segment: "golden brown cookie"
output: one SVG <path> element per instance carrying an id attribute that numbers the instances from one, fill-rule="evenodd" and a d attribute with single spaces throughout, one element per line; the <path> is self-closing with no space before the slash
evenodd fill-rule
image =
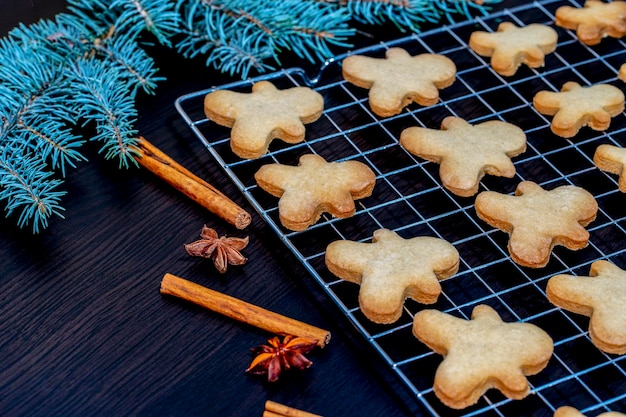
<path id="1" fill-rule="evenodd" d="M 230 145 L 233 151 L 239 157 L 249 159 L 257 158 L 267 153 L 270 143 L 277 138 L 291 144 L 302 142 L 305 137 L 305 129 L 304 125 L 315 121 L 321 116 L 324 106 L 323 97 L 315 91 L 307 87 L 294 87 L 279 91 L 270 81 L 260 81 L 252 85 L 252 93 L 242 93 L 225 90 L 217 90 L 210 93 L 205 97 L 204 104 L 205 116 L 220 125 L 232 128 Z"/>
<path id="2" fill-rule="evenodd" d="M 626 353 L 626 271 L 605 260 L 600 260 L 592 263 L 588 277 L 560 274 L 549 279 L 546 290 L 547 298 L 555 305 L 569 311 L 590 317 L 589 334 L 594 345 L 605 352 L 620 355 Z"/>
<path id="3" fill-rule="evenodd" d="M 589 45 L 595 45 L 600 43 L 603 38 L 609 36 L 615 38 L 620 38 L 626 34 L 626 3 L 623 1 L 612 1 L 607 3 L 597 0 L 587 0 L 582 8 L 577 8 L 569 6 L 562 6 L 558 8 L 555 14 L 555 25 L 576 31 L 577 36 L 582 43 Z"/>
<path id="4" fill-rule="evenodd" d="M 382 117 L 387 117 L 400 113 L 402 109 L 412 102 L 425 106 L 436 104 L 439 98 L 439 90 L 447 87 L 453 83 L 456 77 L 456 66 L 450 59 L 442 55 L 434 54 L 421 54 L 413 57 L 405 50 L 397 47 L 387 50 L 385 58 L 381 59 L 358 55 L 352 55 L 343 60 L 342 67 L 343 77 L 349 82 L 359 87 L 369 89 L 369 104 L 374 113 Z"/>
<path id="5" fill-rule="evenodd" d="M 617 78 L 624 82 L 626 82 L 626 63 L 625 63 L 621 65 L 617 75 Z"/>
<path id="6" fill-rule="evenodd" d="M 584 417 L 586 416 L 579 412 L 576 408 L 569 406 L 562 406 L 557 409 L 554 414 L 554 417 Z M 597 417 L 626 417 L 626 414 L 610 411 L 612 412 L 606 412 L 598 414 Z"/>
<path id="7" fill-rule="evenodd" d="M 473 310 L 471 320 L 466 320 L 432 309 L 418 312 L 414 317 L 413 330 L 414 336 L 437 353 L 445 356 L 435 374 L 433 389 L 436 395 L 443 403 L 452 408 L 461 409 L 476 403 L 487 390 L 495 387 L 510 399 L 521 399 L 529 395 L 529 385 L 525 375 L 534 375 L 544 369 L 552 355 L 553 349 L 553 341 L 545 331 L 530 323 L 511 323 L 503 322 L 497 312 L 487 305 L 478 305 Z"/>
<path id="8" fill-rule="evenodd" d="M 451 244 L 439 238 L 423 236 L 404 239 L 391 230 L 379 229 L 374 232 L 371 244 L 344 240 L 332 242 L 327 248 L 325 256 L 326 265 L 333 274 L 343 279 L 360 285 L 359 298 L 360 307 L 364 315 L 373 322 L 385 324 L 395 322 L 400 318 L 405 299 L 408 297 L 425 304 L 435 303 L 441 291 L 439 281 L 455 274 L 459 266 L 459 254 Z"/>
<path id="9" fill-rule="evenodd" d="M 624 170 L 626 166 L 626 149 L 617 146 L 606 144 L 602 144 L 597 148 L 593 158 L 595 165 L 600 169 L 619 176 L 619 190 L 626 193 L 626 175 L 624 175 Z"/>
<path id="10" fill-rule="evenodd" d="M 291 166 L 279 164 L 264 165 L 255 173 L 254 177 L 259 186 L 272 195 L 280 198 L 278 205 L 280 222 L 287 228 L 296 231 L 304 230 L 318 220 L 323 212 L 327 212 L 336 217 L 343 218 L 353 216 L 356 210 L 354 200 L 360 199 L 370 196 L 373 190 L 376 179 L 374 172 L 366 165 L 358 161 L 326 162 L 320 155 L 308 154 L 300 157 L 299 166 Z"/>
<path id="11" fill-rule="evenodd" d="M 624 111 L 625 94 L 618 88 L 608 84 L 600 84 L 584 87 L 573 81 L 568 81 L 562 87 L 561 92 L 541 91 L 536 94 L 533 99 L 533 105 L 540 113 L 554 117 L 551 123 L 551 130 L 557 135 L 567 138 L 574 137 L 583 126 L 588 126 L 595 130 L 601 131 L 609 128 L 611 118 Z"/>
<path id="12" fill-rule="evenodd" d="M 442 121 L 442 130 L 414 127 L 407 128 L 401 133 L 400 144 L 411 153 L 427 160 L 440 164 L 440 175 L 443 185 L 452 192 L 460 196 L 471 196 L 477 193 L 480 179 L 486 174 L 511 178 L 515 173 L 515 168 L 510 158 L 518 155 L 526 150 L 526 137 L 523 130 L 511 124 L 500 121 L 489 121 L 473 126 L 460 118 L 449 116 Z"/>
<path id="13" fill-rule="evenodd" d="M 556 48 L 558 37 L 557 32 L 549 26 L 535 23 L 521 28 L 510 22 L 502 22 L 498 27 L 497 32 L 490 32 L 478 31 L 471 34 L 469 41 L 470 48 L 480 55 L 491 58 L 490 64 L 497 73 L 506 76 L 511 76 L 516 73 L 521 64 L 525 64 L 531 68 L 543 67 L 545 60 L 545 55 L 553 52 Z"/>
<path id="14" fill-rule="evenodd" d="M 510 234 L 508 248 L 511 258 L 520 265 L 535 268 L 544 267 L 548 263 L 552 248 L 556 245 L 561 245 L 573 250 L 584 248 L 588 245 L 589 234 L 584 227 L 593 221 L 597 215 L 598 206 L 593 196 L 583 188 L 567 185 L 548 191 L 529 181 L 519 183 L 514 196 L 488 191 L 482 192 L 476 197 L 475 206 L 478 217 L 492 226 Z"/>

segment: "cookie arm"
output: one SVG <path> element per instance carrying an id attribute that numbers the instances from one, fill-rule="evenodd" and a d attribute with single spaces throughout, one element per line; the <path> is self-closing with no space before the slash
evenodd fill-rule
<path id="1" fill-rule="evenodd" d="M 410 127 L 402 130 L 400 137 L 400 145 L 412 154 L 422 158 L 439 164 L 443 158 L 448 153 L 447 146 L 445 139 L 446 134 L 441 131 L 437 130 L 419 127 Z"/>
<path id="2" fill-rule="evenodd" d="M 353 55 L 344 59 L 342 63 L 342 75 L 347 81 L 359 87 L 369 89 L 372 85 L 377 74 L 369 68 L 377 68 L 377 64 L 380 59 L 378 59 L 357 55 Z"/>
<path id="3" fill-rule="evenodd" d="M 468 44 L 472 50 L 481 56 L 487 57 L 491 57 L 494 51 L 495 45 L 494 38 L 493 40 L 495 34 L 483 31 L 476 31 L 471 34 L 469 40 Z"/>
<path id="4" fill-rule="evenodd" d="M 228 127 L 232 127 L 238 115 L 238 103 L 246 97 L 245 94 L 224 90 L 216 90 L 206 95 L 204 101 L 204 111 L 207 118 L 222 126 Z"/>
<path id="5" fill-rule="evenodd" d="M 360 284 L 365 263 L 368 259 L 367 244 L 343 240 L 339 240 L 330 243 L 327 247 L 325 254 L 325 263 L 330 272 L 338 277 L 354 283 Z"/>
<path id="6" fill-rule="evenodd" d="M 444 356 L 448 354 L 448 350 L 455 337 L 459 332 L 463 332 L 467 322 L 460 318 L 432 309 L 426 309 L 417 313 L 414 317 L 412 331 L 415 337 L 434 351 L 439 354 Z"/>
<path id="7" fill-rule="evenodd" d="M 285 102 L 289 102 L 289 105 L 293 111 L 297 113 L 303 124 L 311 123 L 319 119 L 323 112 L 324 106 L 324 101 L 322 95 L 312 89 L 305 87 L 299 87 L 288 90 L 285 90 L 283 94 L 285 95 Z"/>
<path id="8" fill-rule="evenodd" d="M 561 93 L 548 91 L 538 91 L 533 98 L 533 106 L 541 113 L 547 115 L 553 115 L 558 112 L 561 107 Z"/>
<path id="9" fill-rule="evenodd" d="M 340 171 L 336 177 L 337 178 L 341 178 L 345 183 L 345 188 L 350 191 L 343 198 L 348 198 L 353 202 L 350 204 L 354 205 L 354 199 L 361 199 L 370 196 L 376 183 L 376 174 L 365 164 L 358 161 L 346 161 L 336 165 L 337 169 Z"/>
<path id="10" fill-rule="evenodd" d="M 549 301 L 555 305 L 564 308 L 569 311 L 589 317 L 593 313 L 592 301 L 588 294 L 588 284 L 594 284 L 587 278 L 564 274 L 559 274 L 550 278 L 546 287 L 546 293 Z"/>
<path id="11" fill-rule="evenodd" d="M 618 183 L 620 191 L 626 192 L 626 175 L 624 175 L 624 170 L 626 166 L 626 149 L 607 144 L 602 144 L 597 148 L 593 158 L 595 165 L 602 170 L 619 176 Z"/>
<path id="12" fill-rule="evenodd" d="M 555 305 L 565 308 L 570 311 L 587 316 L 591 316 L 598 299 L 598 297 L 603 298 L 602 294 L 608 291 L 602 287 L 600 280 L 593 278 L 600 276 L 614 277 L 622 275 L 625 272 L 609 261 L 603 260 L 592 262 L 589 277 L 578 276 L 563 274 L 556 275 L 549 279 L 546 289 L 548 299 Z"/>
<path id="13" fill-rule="evenodd" d="M 283 194 L 285 189 L 288 185 L 294 173 L 294 167 L 278 164 L 270 164 L 266 165 L 263 165 L 254 175 L 255 180 L 261 188 L 270 194 L 276 197 L 281 197 Z"/>

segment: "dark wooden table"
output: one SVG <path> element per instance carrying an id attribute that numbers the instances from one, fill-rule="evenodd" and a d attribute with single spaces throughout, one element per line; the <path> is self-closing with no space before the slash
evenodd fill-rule
<path id="1" fill-rule="evenodd" d="M 137 168 L 119 170 L 116 162 L 103 160 L 95 143 L 82 148 L 90 161 L 68 171 L 65 188 L 69 192 L 63 200 L 66 219 L 53 218 L 49 228 L 38 235 L 14 227 L 14 219 L 0 219 L 0 415 L 5 416 L 248 416 L 261 416 L 265 400 L 269 399 L 326 416 L 393 416 L 420 415 L 420 408 L 377 357 L 287 249 L 244 200 L 176 112 L 173 101 L 180 95 L 233 80 L 206 68 L 202 60 L 186 60 L 170 50 L 158 48 L 151 50 L 166 81 L 161 83 L 155 96 L 139 96 L 138 132 L 190 170 L 209 181 L 253 214 L 253 223 L 242 233 L 187 199 L 148 171 Z M 252 360 L 251 348 L 265 342 L 270 335 L 182 301 L 160 295 L 159 284 L 166 271 L 264 307 L 330 330 L 333 336 L 329 346 L 310 355 L 315 364 L 304 373 L 290 373 L 273 385 L 243 372 Z M 244 250 L 249 262 L 220 276 L 210 263 L 187 256 L 182 245 L 196 239 L 203 224 L 216 228 L 221 235 L 250 236 L 250 246 Z M 53 15 L 64 8 L 63 0 L 39 3 L 2 1 L 2 35 L 15 24 Z"/>

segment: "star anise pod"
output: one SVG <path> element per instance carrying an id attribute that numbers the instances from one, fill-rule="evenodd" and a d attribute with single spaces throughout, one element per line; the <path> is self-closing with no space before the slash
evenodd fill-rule
<path id="1" fill-rule="evenodd" d="M 275 382 L 279 377 L 282 371 L 292 368 L 303 370 L 309 367 L 314 363 L 304 356 L 316 347 L 317 341 L 301 337 L 287 335 L 281 342 L 278 336 L 268 340 L 268 344 L 259 346 L 253 349 L 253 353 L 257 355 L 249 367 L 246 371 L 253 374 L 268 374 L 268 382 Z"/>
<path id="2" fill-rule="evenodd" d="M 239 252 L 248 245 L 249 237 L 241 238 L 227 237 L 225 236 L 219 237 L 215 230 L 204 225 L 201 232 L 201 239 L 183 246 L 189 255 L 212 259 L 217 270 L 221 273 L 225 273 L 228 265 L 242 265 L 248 260 Z"/>

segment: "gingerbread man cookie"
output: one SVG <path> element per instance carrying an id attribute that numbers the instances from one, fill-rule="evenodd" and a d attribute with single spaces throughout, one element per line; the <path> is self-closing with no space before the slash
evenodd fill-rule
<path id="1" fill-rule="evenodd" d="M 551 130 L 557 135 L 567 138 L 573 137 L 584 126 L 588 126 L 595 130 L 602 131 L 609 127 L 611 118 L 621 113 L 624 109 L 625 96 L 623 92 L 618 88 L 608 84 L 600 84 L 584 87 L 573 81 L 568 81 L 562 87 L 561 92 L 541 91 L 536 94 L 533 99 L 533 106 L 542 114 L 554 116 L 551 125 Z"/>
<path id="2" fill-rule="evenodd" d="M 552 250 L 555 245 L 561 245 L 573 250 L 584 248 L 588 245 L 589 233 L 583 228 L 595 219 L 598 209 L 598 205 L 593 196 L 583 188 L 567 185 L 548 191 L 529 181 L 519 183 L 514 196 L 488 191 L 482 192 L 476 197 L 475 206 L 477 216 L 490 225 L 509 234 L 508 250 L 514 262 L 526 267 L 539 268 L 547 265 Z"/>
<path id="3" fill-rule="evenodd" d="M 547 298 L 555 305 L 569 311 L 590 317 L 589 334 L 594 345 L 605 352 L 620 355 L 626 353 L 626 272 L 606 260 L 600 260 L 592 263 L 588 277 L 560 274 L 549 279 L 546 290 Z"/>
<path id="4" fill-rule="evenodd" d="M 612 1 L 607 3 L 597 0 L 589 0 L 585 2 L 583 9 L 569 6 L 562 6 L 558 8 L 555 14 L 555 25 L 576 31 L 577 36 L 582 43 L 589 45 L 598 45 L 603 38 L 609 36 L 615 38 L 620 38 L 626 34 L 626 2 L 622 1 Z"/>
<path id="5" fill-rule="evenodd" d="M 557 409 L 554 414 L 554 417 L 586 417 L 579 410 L 573 407 L 569 406 L 562 406 Z M 611 412 L 606 412 L 598 414 L 597 417 L 626 417 L 626 414 L 618 412 L 610 411 Z"/>
<path id="6" fill-rule="evenodd" d="M 619 176 L 619 190 L 626 193 L 626 175 L 623 174 L 626 167 L 626 149 L 616 146 L 607 144 L 603 144 L 597 148 L 593 158 L 595 165 L 602 170 Z"/>
<path id="7" fill-rule="evenodd" d="M 435 303 L 442 290 L 438 280 L 453 276 L 459 269 L 459 254 L 453 246 L 442 239 L 424 236 L 404 239 L 391 230 L 381 229 L 374 232 L 371 244 L 349 241 L 335 241 L 328 245 L 325 257 L 326 265 L 331 272 L 340 278 L 360 285 L 359 300 L 360 308 L 366 317 L 376 323 L 393 323 L 400 318 L 404 301 L 408 297 L 425 304 Z"/>
<path id="8" fill-rule="evenodd" d="M 270 81 L 259 81 L 253 85 L 251 93 L 241 93 L 225 90 L 213 91 L 206 96 L 204 102 L 204 109 L 206 117 L 220 125 L 232 128 L 230 145 L 234 153 L 241 158 L 250 159 L 258 158 L 266 153 L 271 142 L 277 138 L 291 144 L 302 142 L 305 137 L 305 129 L 304 125 L 316 121 L 321 116 L 324 107 L 323 96 L 308 87 L 294 87 L 279 91 Z"/>
<path id="9" fill-rule="evenodd" d="M 396 47 L 387 50 L 385 58 L 381 59 L 357 55 L 348 56 L 342 63 L 343 77 L 349 82 L 359 87 L 369 89 L 369 104 L 374 113 L 382 117 L 387 117 L 400 113 L 402 109 L 412 102 L 425 106 L 436 104 L 439 98 L 439 90 L 447 87 L 453 83 L 456 77 L 456 66 L 450 59 L 442 55 L 434 54 L 422 54 L 412 57 L 406 50 Z"/>
<path id="10" fill-rule="evenodd" d="M 486 305 L 478 305 L 473 310 L 471 320 L 466 320 L 432 309 L 418 312 L 414 317 L 413 330 L 414 336 L 437 353 L 445 357 L 435 373 L 433 389 L 436 395 L 443 403 L 452 408 L 461 409 L 474 404 L 488 389 L 495 388 L 511 399 L 521 399 L 527 396 L 530 390 L 526 375 L 533 375 L 544 369 L 553 353 L 553 341 L 545 331 L 530 323 L 508 323 L 503 321 L 495 310 Z"/>
<path id="11" fill-rule="evenodd" d="M 500 121 L 489 121 L 473 126 L 460 118 L 449 116 L 442 121 L 442 130 L 438 130 L 416 127 L 407 128 L 401 133 L 400 144 L 411 153 L 427 160 L 440 164 L 440 175 L 443 185 L 452 192 L 460 196 L 473 196 L 478 190 L 479 182 L 485 174 L 508 177 L 513 177 L 515 173 L 515 168 L 510 158 L 518 155 L 526 150 L 526 137 L 523 130 L 511 124 Z"/>
<path id="12" fill-rule="evenodd" d="M 557 31 L 548 26 L 536 23 L 523 27 L 518 27 L 510 22 L 502 22 L 498 27 L 498 31 L 493 33 L 481 31 L 475 32 L 469 38 L 469 47 L 481 56 L 491 57 L 491 66 L 498 73 L 505 76 L 511 76 L 516 73 L 521 64 L 525 64 L 531 68 L 537 68 L 543 66 L 545 61 L 545 55 L 553 52 L 556 48 L 558 37 Z"/>
<path id="13" fill-rule="evenodd" d="M 366 165 L 358 161 L 326 162 L 320 155 L 308 154 L 300 157 L 299 166 L 291 166 L 279 164 L 264 165 L 255 173 L 254 177 L 260 187 L 269 193 L 280 198 L 278 205 L 280 222 L 287 228 L 296 231 L 304 230 L 317 221 L 323 212 L 327 212 L 336 217 L 343 218 L 353 216 L 356 210 L 354 200 L 360 199 L 370 196 L 373 190 L 376 179 L 374 172 Z"/>

